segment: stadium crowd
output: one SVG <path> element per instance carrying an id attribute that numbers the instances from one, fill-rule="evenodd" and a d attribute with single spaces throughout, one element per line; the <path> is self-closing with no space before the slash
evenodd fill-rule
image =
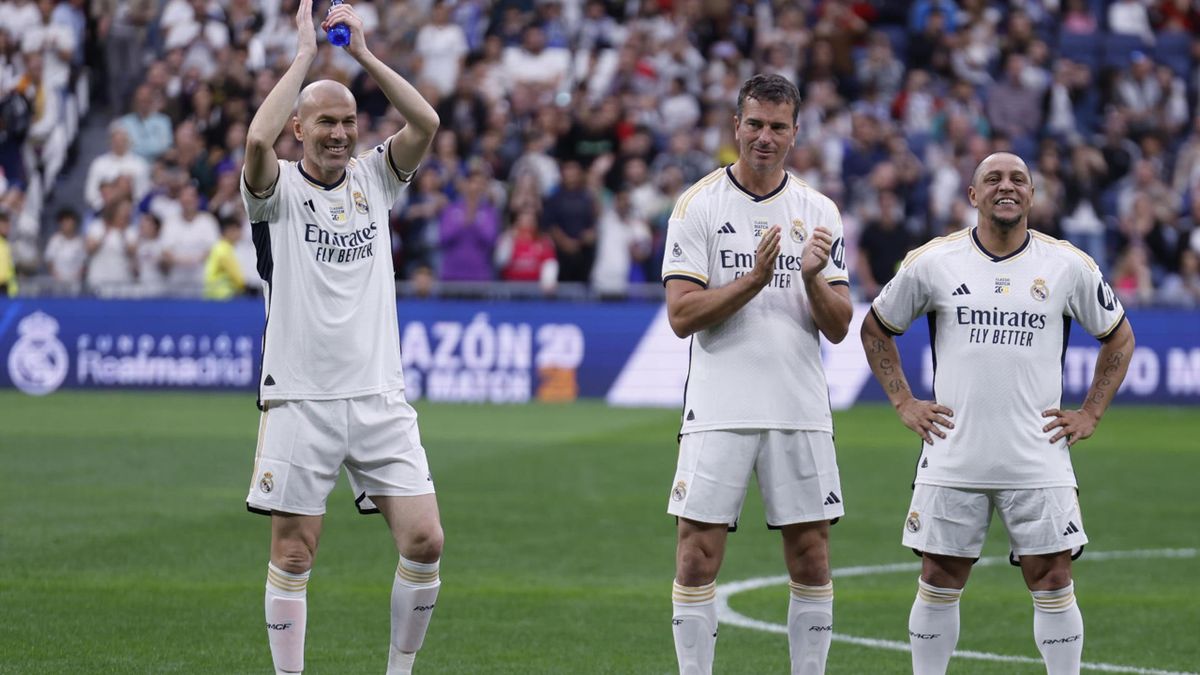
<path id="1" fill-rule="evenodd" d="M 1200 304 L 1200 0 L 671 0 L 620 2 L 601 0 L 418 0 L 407 2 L 356 1 L 374 52 L 417 84 L 441 116 L 441 130 L 406 196 L 390 212 L 396 275 L 419 294 L 457 282 L 529 281 L 550 294 L 559 282 L 584 284 L 599 297 L 624 297 L 635 284 L 658 282 L 667 219 L 680 190 L 737 156 L 731 127 L 738 87 L 753 72 L 779 73 L 798 83 L 803 96 L 797 145 L 788 159 L 792 173 L 831 197 L 842 210 L 856 297 L 872 299 L 911 247 L 972 222 L 965 194 L 972 168 L 991 152 L 1008 149 L 1026 158 L 1036 175 L 1032 227 L 1069 240 L 1096 259 L 1127 306 Z M 226 297 L 257 288 L 254 251 L 238 187 L 247 123 L 295 53 L 294 0 L 0 0 L 0 287 L 38 279 L 52 292 L 142 296 L 168 294 Z M 378 89 L 340 49 L 324 46 L 313 74 L 346 82 L 359 100 L 359 151 L 368 149 L 404 124 Z M 92 116 L 108 124 L 109 151 L 95 157 L 74 157 L 81 121 Z M 45 205 L 72 160 L 87 171 L 84 191 L 50 214 Z M 285 131 L 275 148 L 281 158 L 299 159 L 300 145 Z"/>

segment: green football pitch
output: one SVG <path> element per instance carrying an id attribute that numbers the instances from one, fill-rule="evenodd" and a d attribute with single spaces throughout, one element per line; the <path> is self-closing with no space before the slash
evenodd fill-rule
<path id="1" fill-rule="evenodd" d="M 59 394 L 39 399 L 4 392 L 0 397 L 0 673 L 270 673 L 271 668 L 262 615 L 269 521 L 244 510 L 258 423 L 252 395 Z M 664 513 L 675 460 L 675 411 L 613 409 L 591 403 L 505 407 L 418 405 L 447 538 L 438 608 L 417 666 L 422 673 L 672 673 L 674 668 L 669 599 L 673 568 L 673 520 Z M 1198 411 L 1117 406 L 1092 438 L 1073 451 L 1091 545 L 1074 570 L 1086 627 L 1085 661 L 1107 672 L 1200 671 L 1200 510 L 1195 477 L 1200 470 Z M 866 406 L 834 415 L 847 516 L 832 529 L 836 631 L 828 673 L 906 673 L 907 616 L 915 589 L 914 555 L 899 545 L 917 445 L 888 408 Z M 309 589 L 307 673 L 383 673 L 387 658 L 388 595 L 397 558 L 381 518 L 358 516 L 344 481 L 330 498 L 325 532 Z M 1038 673 L 1029 599 L 1016 568 L 1000 564 L 978 567 L 963 597 L 961 651 L 951 664 L 951 673 Z M 718 673 L 785 673 L 787 641 L 778 631 L 786 616 L 786 585 L 769 581 L 728 598 L 732 612 L 759 623 L 756 629 L 722 624 L 716 659 Z M 763 526 L 761 501 L 753 494 L 731 543 L 718 586 L 783 574 L 778 536 Z M 989 558 L 1007 554 L 1004 532 L 997 524 L 984 552 Z"/>

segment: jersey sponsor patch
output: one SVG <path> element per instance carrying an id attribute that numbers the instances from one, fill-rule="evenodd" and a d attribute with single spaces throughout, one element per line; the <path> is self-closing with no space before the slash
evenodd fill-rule
<path id="1" fill-rule="evenodd" d="M 1116 304 L 1115 295 L 1108 283 L 1101 279 L 1097 288 L 1097 298 L 1100 305 L 1107 311 L 1114 311 Z"/>
<path id="2" fill-rule="evenodd" d="M 830 258 L 835 266 L 840 270 L 846 270 L 845 259 L 845 246 L 843 238 L 839 238 L 833 242 L 831 249 Z"/>

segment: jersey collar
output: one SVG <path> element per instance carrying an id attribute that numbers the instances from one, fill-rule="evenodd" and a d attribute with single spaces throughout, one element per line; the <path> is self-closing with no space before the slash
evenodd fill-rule
<path id="1" fill-rule="evenodd" d="M 978 226 L 971 228 L 970 234 L 973 245 L 985 256 L 993 262 L 1002 262 L 1015 257 L 1022 253 L 1029 246 L 1031 239 L 1031 235 L 1027 229 L 1025 239 L 1017 249 L 1010 253 L 1004 256 L 997 256 L 988 251 L 984 246 L 978 236 Z"/>
<path id="2" fill-rule="evenodd" d="M 343 184 L 346 179 L 347 174 L 345 170 L 337 180 L 332 183 L 326 183 L 319 180 L 309 174 L 303 169 L 302 162 L 298 161 L 296 164 L 299 171 L 304 179 L 315 186 L 324 190 L 334 190 Z"/>
<path id="3" fill-rule="evenodd" d="M 777 195 L 786 187 L 788 180 L 788 174 L 785 170 L 783 179 L 779 185 L 769 193 L 760 196 L 747 189 L 739 183 L 732 172 L 732 164 L 725 167 L 725 171 L 728 178 L 735 187 L 749 198 L 756 202 L 760 202 L 765 201 Z"/>

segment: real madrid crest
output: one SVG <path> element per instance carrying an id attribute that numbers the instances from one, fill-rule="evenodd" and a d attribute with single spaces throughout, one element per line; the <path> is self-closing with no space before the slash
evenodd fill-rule
<path id="1" fill-rule="evenodd" d="M 791 239 L 796 243 L 803 244 L 806 238 L 806 235 L 803 222 L 799 219 L 792 219 L 792 226 L 790 232 Z"/>
<path id="2" fill-rule="evenodd" d="M 354 191 L 352 196 L 356 211 L 361 214 L 368 214 L 368 205 L 362 193 L 358 191 Z"/>
<path id="3" fill-rule="evenodd" d="M 272 472 L 264 472 L 260 480 L 259 485 L 260 490 L 265 494 L 268 494 L 273 491 L 274 484 Z"/>
<path id="4" fill-rule="evenodd" d="M 683 252 L 681 247 L 677 241 L 672 248 L 672 255 L 677 258 L 683 257 Z"/>
<path id="5" fill-rule="evenodd" d="M 921 526 L 918 512 L 911 511 L 906 521 L 906 529 L 910 532 L 915 533 L 920 530 Z"/>
<path id="6" fill-rule="evenodd" d="M 1035 278 L 1030 291 L 1033 298 L 1040 302 L 1045 301 L 1049 296 L 1049 291 L 1044 278 Z"/>
<path id="7" fill-rule="evenodd" d="M 672 500 L 678 502 L 683 500 L 686 496 L 687 491 L 686 488 L 686 482 L 681 480 L 677 482 L 672 491 Z"/>

